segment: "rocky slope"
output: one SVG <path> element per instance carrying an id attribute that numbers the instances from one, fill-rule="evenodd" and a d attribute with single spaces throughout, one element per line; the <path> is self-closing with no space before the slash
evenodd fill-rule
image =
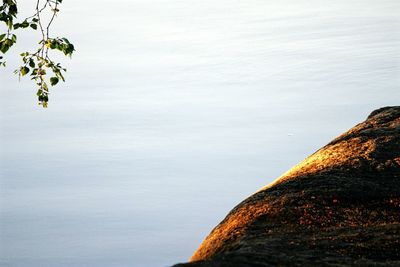
<path id="1" fill-rule="evenodd" d="M 250 266 L 340 266 L 351 265 L 374 266 L 400 266 L 400 106 L 377 109 L 364 121 L 337 138 L 294 167 L 270 185 L 263 188 L 236 206 L 216 228 L 211 232 L 191 258 L 189 263 L 175 265 L 180 267 L 187 266 L 243 267 Z"/>

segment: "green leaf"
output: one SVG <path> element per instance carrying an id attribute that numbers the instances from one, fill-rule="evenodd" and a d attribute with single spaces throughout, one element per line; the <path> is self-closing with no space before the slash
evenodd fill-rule
<path id="1" fill-rule="evenodd" d="M 64 77 L 61 73 L 62 72 L 58 72 L 56 75 L 60 78 L 61 78 L 63 82 L 65 82 L 65 78 Z"/>
<path id="2" fill-rule="evenodd" d="M 44 82 L 43 81 L 42 86 L 43 90 L 47 92 L 48 92 L 48 87 L 46 83 Z"/>
<path id="3" fill-rule="evenodd" d="M 47 45 L 49 45 L 47 46 L 51 48 L 49 49 L 55 49 L 57 47 L 57 43 L 56 40 L 51 40 L 53 41 L 48 41 Z"/>
<path id="4" fill-rule="evenodd" d="M 9 14 L 15 17 L 18 11 L 17 9 L 17 5 L 14 3 L 9 3 Z"/>
<path id="5" fill-rule="evenodd" d="M 0 37 L 0 41 L 3 40 L 6 35 L 7 34 L 1 34 Z"/>
<path id="6" fill-rule="evenodd" d="M 7 25 L 10 30 L 13 29 L 13 22 L 11 18 L 8 22 L 7 20 Z"/>
<path id="7" fill-rule="evenodd" d="M 24 20 L 20 25 L 20 27 L 25 28 L 27 28 L 29 26 L 29 22 L 28 24 L 27 20 Z"/>
<path id="8" fill-rule="evenodd" d="M 37 24 L 30 24 L 30 27 L 35 30 L 37 30 Z"/>
<path id="9" fill-rule="evenodd" d="M 59 81 L 60 80 L 56 77 L 52 77 L 51 76 L 50 81 L 51 86 L 55 86 Z"/>
<path id="10" fill-rule="evenodd" d="M 33 68 L 35 67 L 35 63 L 32 58 L 31 60 L 30 58 L 29 62 L 29 66 Z"/>
<path id="11" fill-rule="evenodd" d="M 30 69 L 28 67 L 24 66 L 25 67 L 21 67 L 20 72 L 21 75 L 23 76 L 27 74 L 27 72 L 28 74 Z"/>
<path id="12" fill-rule="evenodd" d="M 9 50 L 10 46 L 11 45 L 7 44 L 9 43 L 4 41 L 0 43 L 0 51 L 4 54 Z"/>

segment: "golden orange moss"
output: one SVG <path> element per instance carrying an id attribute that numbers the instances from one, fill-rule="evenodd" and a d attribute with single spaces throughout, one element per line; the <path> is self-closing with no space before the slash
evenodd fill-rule
<path id="1" fill-rule="evenodd" d="M 313 154 L 286 172 L 276 180 L 270 184 L 264 187 L 260 191 L 266 189 L 292 178 L 302 175 L 310 175 L 325 170 L 325 171 L 339 166 L 351 166 L 358 165 L 362 159 L 369 160 L 371 159 L 370 154 L 375 150 L 376 146 L 374 140 L 368 140 L 364 141 L 360 138 L 356 137 L 326 146 Z"/>
<path id="2" fill-rule="evenodd" d="M 239 236 L 246 230 L 246 226 L 251 224 L 259 215 L 267 213 L 270 207 L 267 205 L 260 203 L 256 205 L 248 206 L 244 206 L 236 210 L 234 215 L 230 216 L 228 215 L 222 223 L 212 230 L 210 234 L 202 244 L 200 248 L 194 253 L 190 259 L 190 261 L 194 261 L 208 258 L 208 255 L 222 247 L 226 241 L 232 242 L 235 238 Z"/>

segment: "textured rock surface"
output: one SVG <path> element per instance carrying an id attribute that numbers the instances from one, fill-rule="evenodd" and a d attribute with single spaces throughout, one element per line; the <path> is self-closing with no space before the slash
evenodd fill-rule
<path id="1" fill-rule="evenodd" d="M 400 107 L 387 107 L 373 111 L 366 121 L 357 125 L 328 144 L 294 167 L 271 184 L 261 189 L 234 208 L 227 216 L 208 236 L 193 255 L 189 263 L 175 266 L 242 266 L 308 266 L 312 265 L 337 266 L 347 265 L 400 266 Z"/>

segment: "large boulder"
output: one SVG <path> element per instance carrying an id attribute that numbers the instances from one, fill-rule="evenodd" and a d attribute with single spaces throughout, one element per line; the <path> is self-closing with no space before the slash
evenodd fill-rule
<path id="1" fill-rule="evenodd" d="M 364 121 L 338 137 L 291 169 L 271 184 L 261 189 L 234 208 L 219 225 L 215 227 L 193 255 L 188 263 L 175 266 L 213 266 L 217 267 L 276 266 L 337 266 L 348 265 L 379 266 L 400 266 L 400 106 L 377 109 Z"/>

